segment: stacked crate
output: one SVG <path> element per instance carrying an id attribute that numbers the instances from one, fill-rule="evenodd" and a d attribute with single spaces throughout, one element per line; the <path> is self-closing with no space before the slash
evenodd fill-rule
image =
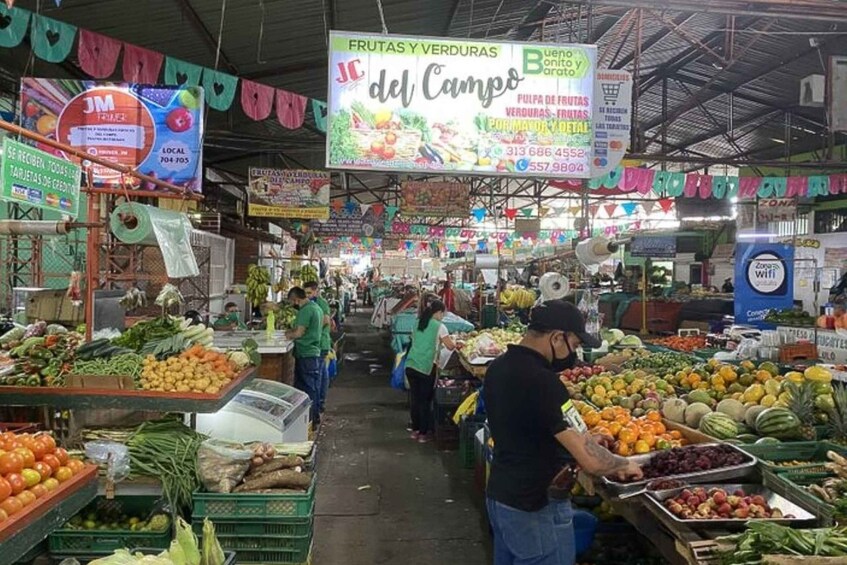
<path id="1" fill-rule="evenodd" d="M 316 477 L 307 493 L 279 494 L 221 493 L 194 493 L 193 528 L 198 537 L 202 537 L 203 520 L 207 517 L 214 522 L 216 534 L 224 551 L 235 551 L 238 564 L 260 563 L 265 565 L 286 564 L 300 565 L 309 563 L 312 542 Z"/>

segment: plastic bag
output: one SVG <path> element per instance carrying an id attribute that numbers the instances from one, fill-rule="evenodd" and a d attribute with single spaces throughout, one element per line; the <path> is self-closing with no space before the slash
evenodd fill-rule
<path id="1" fill-rule="evenodd" d="M 249 469 L 253 453 L 251 449 L 240 444 L 220 441 L 221 440 L 210 439 L 203 442 L 198 450 L 198 473 L 203 484 L 207 491 L 212 492 L 229 493 L 236 485 L 240 484 L 244 476 Z"/>
<path id="2" fill-rule="evenodd" d="M 492 339 L 487 335 L 483 334 L 476 340 L 475 349 L 472 353 L 474 357 L 496 357 L 503 353 L 502 348 Z"/>
<path id="3" fill-rule="evenodd" d="M 396 354 L 394 367 L 391 373 L 391 379 L 390 383 L 392 388 L 399 390 L 406 390 L 405 364 L 406 358 L 406 351 Z"/>
<path id="4" fill-rule="evenodd" d="M 129 476 L 131 469 L 131 462 L 127 446 L 121 443 L 104 441 L 94 441 L 85 443 L 85 454 L 86 458 L 98 464 L 107 466 L 107 479 L 113 482 L 117 482 L 121 481 Z"/>
<path id="5" fill-rule="evenodd" d="M 739 343 L 735 351 L 737 359 L 757 359 L 760 345 L 759 340 L 750 338 L 744 338 Z"/>

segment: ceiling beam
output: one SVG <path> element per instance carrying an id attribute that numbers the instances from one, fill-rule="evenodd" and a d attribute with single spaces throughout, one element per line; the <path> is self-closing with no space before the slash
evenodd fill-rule
<path id="1" fill-rule="evenodd" d="M 642 54 L 649 49 L 662 41 L 670 35 L 673 32 L 669 30 L 667 31 L 660 31 L 652 35 L 643 41 L 642 48 Z M 623 69 L 633 61 L 634 57 L 634 51 L 622 58 L 613 68 L 618 69 Z M 681 26 L 693 19 L 694 15 L 682 14 L 670 20 Z"/>
<path id="2" fill-rule="evenodd" d="M 538 22 L 543 21 L 549 14 L 553 8 L 553 4 L 544 0 L 538 0 L 533 8 L 527 11 L 520 24 L 514 28 L 510 32 L 514 31 L 514 39 L 518 41 L 524 41 L 529 39 L 539 26 Z"/>
<path id="3" fill-rule="evenodd" d="M 683 147 L 690 147 L 709 140 L 721 135 L 727 133 L 727 127 L 718 126 L 701 134 L 688 138 L 684 139 L 678 144 Z M 748 124 L 756 122 L 781 110 L 770 108 L 765 108 L 762 110 L 754 113 L 734 122 L 735 129 L 739 129 Z"/>
<path id="4" fill-rule="evenodd" d="M 446 37 L 450 37 L 450 32 L 454 22 L 457 16 L 458 12 L 463 0 L 455 0 L 449 14 L 448 20 L 445 26 L 443 35 Z"/>
<path id="5" fill-rule="evenodd" d="M 661 6 L 664 10 L 697 13 L 708 13 L 729 15 L 822 21 L 837 23 L 843 23 L 847 18 L 847 4 L 825 0 L 786 1 L 782 0 L 762 0 L 756 1 L 734 0 L 663 0 Z M 571 0 L 571 3 L 589 4 L 596 6 L 655 9 L 657 2 L 653 0 Z"/>
<path id="6" fill-rule="evenodd" d="M 709 55 L 716 59 L 720 63 L 726 62 L 724 56 L 718 53 L 707 45 L 697 38 L 692 36 L 683 29 L 683 25 L 674 19 L 670 19 L 663 14 L 651 10 L 647 10 L 648 13 L 663 24 L 666 28 L 680 37 L 692 46 Z"/>
<path id="7" fill-rule="evenodd" d="M 213 60 L 217 57 L 218 51 L 218 41 L 214 35 L 210 32 L 190 2 L 190 0 L 175 0 L 177 5 L 186 16 L 189 22 L 199 34 L 204 42 L 210 50 Z M 238 68 L 232 63 L 222 49 L 219 51 L 220 59 L 227 68 L 230 73 L 237 75 L 239 74 Z"/>

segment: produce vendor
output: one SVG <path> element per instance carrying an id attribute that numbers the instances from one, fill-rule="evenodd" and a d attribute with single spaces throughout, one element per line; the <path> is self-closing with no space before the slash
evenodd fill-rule
<path id="1" fill-rule="evenodd" d="M 325 408 L 325 403 L 329 385 L 328 358 L 332 345 L 330 334 L 333 324 L 332 318 L 330 316 L 330 307 L 328 302 L 321 295 L 319 285 L 317 281 L 304 282 L 304 289 L 309 300 L 313 302 L 319 306 L 322 312 L 322 323 L 320 345 L 321 369 L 321 380 L 319 390 L 319 404 L 318 411 L 322 414 Z"/>
<path id="2" fill-rule="evenodd" d="M 304 289 L 300 287 L 292 287 L 288 294 L 288 299 L 298 310 L 294 328 L 285 332 L 286 339 L 294 340 L 295 374 L 295 387 L 307 394 L 311 401 L 311 421 L 316 425 L 320 423 L 320 414 L 319 410 L 321 378 L 321 337 L 324 314 L 316 303 L 309 300 Z"/>
<path id="3" fill-rule="evenodd" d="M 237 330 L 245 330 L 248 328 L 240 318 L 240 310 L 234 302 L 228 302 L 224 307 L 225 312 L 214 322 L 213 327 L 216 330 L 226 331 Z"/>
<path id="4" fill-rule="evenodd" d="M 550 300 L 531 309 L 527 333 L 519 344 L 513 345 L 488 368 L 483 389 L 483 398 L 494 445 L 494 454 L 487 491 L 488 516 L 494 533 L 494 565 L 572 565 L 575 561 L 575 542 L 569 493 L 578 467 L 593 475 L 613 476 L 618 479 L 641 478 L 642 472 L 638 465 L 612 453 L 593 439 L 572 403 L 558 373 L 576 364 L 576 350 L 580 345 L 599 347 L 600 341 L 586 332 L 584 317 L 573 304 L 560 300 Z"/>
<path id="5" fill-rule="evenodd" d="M 449 279 L 444 282 L 443 288 L 439 292 L 439 296 L 441 300 L 444 304 L 448 312 L 455 312 L 455 300 L 454 293 L 452 287 L 451 281 Z"/>

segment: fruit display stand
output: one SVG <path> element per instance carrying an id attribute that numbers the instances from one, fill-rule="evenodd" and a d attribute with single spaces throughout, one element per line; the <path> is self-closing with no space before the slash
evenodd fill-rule
<path id="1" fill-rule="evenodd" d="M 246 339 L 253 339 L 258 345 L 258 352 L 261 356 L 261 363 L 258 368 L 258 378 L 281 382 L 288 385 L 293 385 L 294 379 L 293 341 L 286 339 L 283 331 L 275 331 L 268 336 L 267 332 L 239 331 L 232 331 L 230 332 L 216 332 L 213 339 L 213 346 L 223 349 L 239 349 Z"/>
<path id="2" fill-rule="evenodd" d="M 247 367 L 216 395 L 202 393 L 182 393 L 142 390 L 131 388 L 67 387 L 28 387 L 6 386 L 0 387 L 0 404 L 8 406 L 50 406 L 58 408 L 79 409 L 124 409 L 145 411 L 195 413 L 214 413 L 224 406 L 244 388 L 256 375 L 257 371 L 256 367 Z M 120 379 L 107 377 L 113 383 L 119 383 Z"/>
<path id="3" fill-rule="evenodd" d="M 464 353 L 460 351 L 458 356 L 463 369 L 469 373 L 473 377 L 480 379 L 484 379 L 490 362 L 483 365 L 475 364 L 470 361 Z"/>
<path id="4" fill-rule="evenodd" d="M 14 563 L 54 531 L 63 525 L 93 500 L 97 493 L 97 467 L 93 465 L 86 465 L 83 470 L 40 499 L 24 510 L 6 519 L 0 526 L 0 547 L 3 553 L 2 559 L 3 563 Z"/>

